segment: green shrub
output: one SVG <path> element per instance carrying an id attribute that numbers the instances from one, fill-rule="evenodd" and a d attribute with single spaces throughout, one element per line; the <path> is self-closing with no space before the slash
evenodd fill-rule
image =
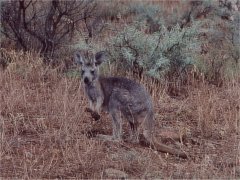
<path id="1" fill-rule="evenodd" d="M 200 24 L 196 21 L 191 27 L 181 28 L 178 24 L 174 26 L 170 31 L 163 25 L 159 28 L 159 30 L 151 34 L 145 33 L 144 29 L 146 29 L 145 25 L 140 24 L 136 23 L 130 26 L 127 26 L 113 38 L 111 42 L 109 42 L 108 49 L 110 55 L 110 59 L 112 62 L 116 62 L 119 67 L 122 68 L 135 71 L 136 70 L 142 74 L 142 73 L 146 74 L 151 77 L 159 79 L 167 77 L 166 75 L 171 76 L 179 75 L 183 71 L 186 66 L 190 64 L 194 64 L 197 53 L 200 49 L 200 45 L 197 40 L 199 33 L 198 29 Z"/>

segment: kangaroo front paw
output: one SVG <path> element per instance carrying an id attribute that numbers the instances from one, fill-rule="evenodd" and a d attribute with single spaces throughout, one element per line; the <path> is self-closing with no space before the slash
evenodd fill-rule
<path id="1" fill-rule="evenodd" d="M 100 119 L 101 116 L 96 112 L 92 112 L 91 114 L 92 118 L 96 121 Z"/>
<path id="2" fill-rule="evenodd" d="M 85 110 L 85 112 L 91 112 L 89 113 L 95 112 L 90 108 L 86 107 Z"/>
<path id="3" fill-rule="evenodd" d="M 85 111 L 90 113 L 92 117 L 95 121 L 99 120 L 101 116 L 96 112 L 89 108 L 86 108 Z"/>

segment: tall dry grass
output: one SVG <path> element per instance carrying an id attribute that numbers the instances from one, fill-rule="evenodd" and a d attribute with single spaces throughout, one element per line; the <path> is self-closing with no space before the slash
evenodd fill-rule
<path id="1" fill-rule="evenodd" d="M 79 87 L 79 83 L 78 78 L 69 79 L 58 73 L 58 70 L 47 67 L 42 64 L 42 59 L 31 54 L 16 53 L 12 52 L 12 62 L 5 71 L 1 71 L 0 79 L 1 85 L 1 102 L 0 106 L 1 112 L 1 127 L 2 131 L 1 135 L 1 175 L 4 177 L 41 178 L 45 177 L 48 178 L 55 177 L 56 172 L 60 176 L 68 176 L 65 172 L 66 170 L 75 171 L 79 170 L 79 174 L 75 177 L 84 178 L 89 169 L 87 167 L 92 166 L 92 163 L 101 157 L 101 147 L 99 142 L 85 139 L 88 138 L 82 134 L 91 126 L 91 122 L 86 121 L 87 117 L 83 110 L 85 106 L 85 101 L 83 101 L 83 94 Z"/>
<path id="2" fill-rule="evenodd" d="M 84 110 L 88 105 L 81 87 L 80 79 L 77 75 L 71 77 L 61 73 L 58 68 L 51 68 L 43 64 L 41 58 L 36 54 L 8 51 L 11 62 L 6 69 L 0 71 L 0 128 L 1 132 L 0 173 L 1 178 L 105 178 L 103 171 L 107 168 L 114 168 L 125 171 L 132 178 L 235 178 L 239 177 L 240 146 L 239 141 L 240 125 L 239 121 L 240 117 L 239 107 L 240 95 L 240 83 L 235 79 L 221 87 L 216 87 L 203 82 L 190 85 L 185 87 L 186 96 L 178 99 L 170 97 L 168 93 L 168 84 L 158 84 L 145 79 L 138 80 L 148 88 L 152 95 L 155 107 L 156 127 L 156 138 L 160 141 L 161 128 L 175 129 L 178 133 L 186 134 L 187 138 L 181 143 L 167 143 L 173 147 L 178 146 L 189 154 L 189 159 L 183 160 L 176 157 L 154 152 L 150 149 L 124 142 L 123 143 L 103 142 L 94 138 L 94 133 L 100 133 L 111 134 L 111 121 L 107 115 L 103 113 L 100 121 L 94 122 Z M 109 71 L 115 71 L 112 66 Z M 127 134 L 127 126 L 124 133 Z"/>

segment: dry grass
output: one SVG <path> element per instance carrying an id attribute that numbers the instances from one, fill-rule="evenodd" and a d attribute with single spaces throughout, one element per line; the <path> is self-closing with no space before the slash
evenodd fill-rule
<path id="1" fill-rule="evenodd" d="M 239 178 L 240 153 L 240 122 L 239 101 L 240 103 L 239 81 L 232 81 L 219 88 L 203 83 L 186 87 L 187 96 L 179 99 L 171 98 L 167 93 L 168 86 L 151 84 L 145 80 L 141 81 L 151 89 L 155 106 L 156 120 L 156 138 L 160 141 L 160 133 L 162 128 L 174 129 L 178 132 L 188 136 L 182 143 L 176 142 L 167 142 L 169 146 L 181 148 L 189 154 L 189 158 L 185 160 L 177 157 L 155 152 L 147 148 L 125 142 L 121 143 L 107 142 L 100 141 L 94 138 L 95 133 L 111 134 L 111 121 L 106 114 L 102 114 L 101 120 L 96 122 L 83 110 L 88 106 L 78 77 L 69 77 L 58 72 L 58 69 L 49 68 L 42 64 L 42 60 L 35 54 L 25 54 L 12 51 L 8 53 L 12 61 L 5 71 L 0 70 L 0 126 L 1 134 L 0 173 L 2 178 L 104 178 L 103 173 L 104 169 L 111 168 L 122 170 L 129 174 L 129 178 Z M 128 132 L 125 130 L 125 137 Z"/>

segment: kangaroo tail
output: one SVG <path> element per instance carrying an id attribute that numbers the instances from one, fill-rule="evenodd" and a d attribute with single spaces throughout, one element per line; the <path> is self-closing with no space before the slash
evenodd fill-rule
<path id="1" fill-rule="evenodd" d="M 142 136 L 140 136 L 139 141 L 140 139 L 140 144 L 144 146 L 149 147 L 155 150 L 160 152 L 167 153 L 178 156 L 182 158 L 188 158 L 187 154 L 184 152 L 180 150 L 172 148 L 168 146 L 161 143 L 154 142 L 156 141 L 152 139 L 151 141 L 148 140 L 145 136 L 145 135 Z"/>
<path id="2" fill-rule="evenodd" d="M 155 142 L 153 135 L 154 133 L 154 117 L 153 113 L 149 113 L 147 119 L 145 126 L 146 128 L 144 132 L 143 131 L 143 136 L 139 138 L 140 140 L 140 144 L 144 145 L 145 146 L 151 147 L 151 148 L 164 153 L 167 153 L 178 156 L 182 158 L 186 158 L 188 157 L 186 153 L 180 150 L 176 149 L 174 149 L 168 146 L 161 143 L 159 143 Z"/>

